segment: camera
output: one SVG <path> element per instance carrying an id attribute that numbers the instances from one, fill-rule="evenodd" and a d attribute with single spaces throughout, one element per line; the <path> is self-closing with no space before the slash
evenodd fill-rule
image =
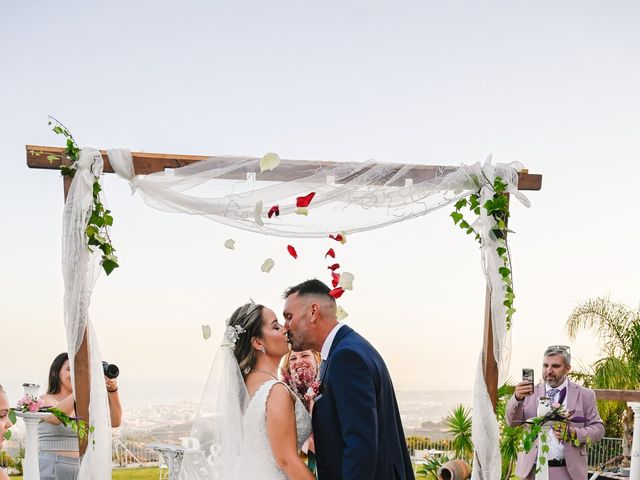
<path id="1" fill-rule="evenodd" d="M 105 376 L 110 379 L 114 379 L 118 377 L 119 375 L 119 369 L 117 365 L 113 364 L 109 364 L 108 362 L 104 361 L 102 362 L 103 366 L 104 376 Z"/>

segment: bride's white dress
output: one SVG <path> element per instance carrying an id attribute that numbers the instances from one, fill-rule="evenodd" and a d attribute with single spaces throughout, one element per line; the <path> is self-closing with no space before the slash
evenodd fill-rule
<path id="1" fill-rule="evenodd" d="M 275 384 L 282 383 L 274 379 L 266 382 L 260 386 L 251 399 L 244 414 L 243 425 L 243 437 L 242 458 L 240 465 L 240 478 L 255 480 L 287 480 L 286 474 L 276 465 L 267 434 L 266 419 L 266 405 L 269 394 Z M 300 400 L 295 396 L 295 409 L 297 436 L 297 447 L 299 451 L 311 433 L 312 429 L 311 417 Z"/>

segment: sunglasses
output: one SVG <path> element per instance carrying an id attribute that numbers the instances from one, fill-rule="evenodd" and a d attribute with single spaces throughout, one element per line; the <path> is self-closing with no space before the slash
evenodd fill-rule
<path id="1" fill-rule="evenodd" d="M 547 347 L 547 350 L 558 350 L 565 351 L 568 353 L 570 353 L 570 347 L 566 345 L 551 345 Z"/>

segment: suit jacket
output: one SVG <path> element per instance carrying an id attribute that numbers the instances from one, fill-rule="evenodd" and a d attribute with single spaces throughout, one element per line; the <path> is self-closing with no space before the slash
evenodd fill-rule
<path id="1" fill-rule="evenodd" d="M 320 393 L 316 398 L 313 410 L 313 428 L 319 480 L 413 480 L 414 476 L 391 379 L 385 364 L 378 352 L 362 337 L 346 325 L 338 330 L 332 345 L 320 380 L 322 385 Z"/>
<path id="2" fill-rule="evenodd" d="M 575 410 L 573 417 L 583 417 L 587 420 L 583 423 L 572 423 L 572 427 L 576 429 L 576 436 L 580 443 L 580 448 L 564 442 L 564 452 L 567 469 L 572 480 L 584 480 L 588 477 L 586 443 L 588 438 L 591 442 L 596 442 L 604 436 L 605 430 L 604 425 L 598 413 L 595 392 L 569 381 L 567 387 L 567 411 Z M 534 387 L 534 394 L 527 396 L 523 401 L 519 402 L 515 399 L 515 395 L 508 401 L 506 409 L 506 421 L 510 426 L 519 425 L 527 419 L 537 416 L 538 398 L 545 395 L 545 384 L 539 384 Z M 538 440 L 529 453 L 521 452 L 518 455 L 515 474 L 519 477 L 524 478 L 530 474 L 538 456 Z"/>

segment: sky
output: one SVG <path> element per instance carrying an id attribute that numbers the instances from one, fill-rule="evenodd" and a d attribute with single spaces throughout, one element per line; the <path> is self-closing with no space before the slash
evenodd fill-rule
<path id="1" fill-rule="evenodd" d="M 63 322 L 60 253 L 63 184 L 56 172 L 27 169 L 25 144 L 62 146 L 62 140 L 47 129 L 47 115 L 54 115 L 70 129 L 81 146 L 122 147 L 149 152 L 256 155 L 274 151 L 284 158 L 460 165 L 493 157 L 494 162 L 522 162 L 531 172 L 543 174 L 542 191 L 528 193 L 530 210 L 514 202 L 510 222 L 517 311 L 512 331 L 511 378 L 518 379 L 522 367 L 534 368 L 539 379 L 542 350 L 549 344 L 570 343 L 576 369 L 597 359 L 600 344 L 587 332 L 569 341 L 563 326 L 572 309 L 586 299 L 604 295 L 635 308 L 640 304 L 638 185 L 640 174 L 640 29 L 640 4 L 634 1 L 393 1 L 138 1 L 0 2 L 0 149 L 3 155 L 0 189 L 0 382 L 15 402 L 25 381 L 45 384 L 50 363 L 66 346 Z M 120 391 L 125 406 L 170 403 L 183 399 L 199 399 L 224 322 L 236 307 L 251 298 L 282 312 L 284 288 L 323 273 L 327 240 L 297 240 L 300 261 L 289 261 L 282 240 L 240 231 L 201 218 L 168 214 L 146 207 L 120 178 L 104 177 L 104 190 L 115 220 L 111 236 L 122 267 L 97 282 L 90 311 L 105 359 L 121 366 Z M 341 252 L 355 278 L 354 289 L 341 303 L 350 314 L 346 322 L 370 340 L 385 357 L 397 390 L 471 390 L 482 338 L 485 287 L 477 245 L 454 226 L 446 209 L 412 221 L 351 236 Z M 279 268 L 266 275 L 258 270 L 265 256 L 273 256 Z M 215 335 L 205 342 L 200 325 L 210 324 Z M 237 240 L 233 253 L 222 246 L 227 237 Z"/>

